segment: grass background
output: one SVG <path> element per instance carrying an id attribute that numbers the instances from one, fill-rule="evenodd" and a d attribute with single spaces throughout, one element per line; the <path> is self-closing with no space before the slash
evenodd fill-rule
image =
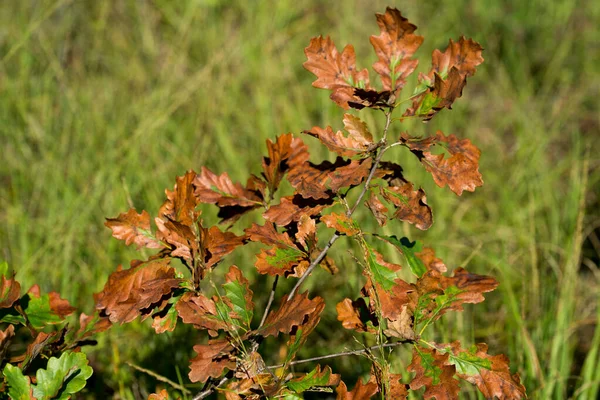
<path id="1" fill-rule="evenodd" d="M 328 92 L 310 88 L 313 76 L 302 68 L 303 50 L 313 35 L 331 35 L 338 46 L 354 43 L 359 66 L 369 66 L 376 60 L 367 37 L 378 33 L 373 14 L 394 5 L 415 23 L 426 40 L 419 52 L 421 71 L 427 70 L 432 49 L 445 48 L 448 38 L 471 37 L 483 44 L 485 61 L 451 112 L 444 111 L 428 125 L 409 123 L 406 128 L 413 134 L 432 134 L 437 129 L 469 138 L 483 150 L 480 168 L 486 185 L 460 197 L 439 188 L 400 150 L 393 157 L 404 165 L 409 179 L 425 187 L 436 223 L 426 234 L 399 223 L 388 226 L 385 233 L 404 234 L 433 245 L 447 264 L 497 276 L 501 287 L 484 302 L 455 317 L 445 317 L 432 336 L 437 340 L 486 341 L 492 354 L 507 353 L 533 399 L 597 399 L 600 384 L 599 273 L 600 236 L 600 172 L 599 47 L 600 3 L 589 0 L 523 1 L 384 2 L 377 0 L 352 0 L 347 2 L 204 0 L 43 0 L 3 1 L 0 8 L 0 258 L 7 260 L 25 287 L 37 282 L 46 290 L 56 290 L 89 313 L 93 306 L 92 293 L 100 291 L 110 271 L 140 255 L 111 238 L 102 220 L 127 210 L 130 205 L 155 213 L 176 176 L 205 165 L 217 172 L 228 171 L 234 180 L 245 181 L 249 172 L 258 172 L 265 140 L 283 132 L 299 132 L 315 125 L 341 127 L 342 110 L 328 100 Z M 197 337 L 192 331 L 156 336 L 145 323 L 113 328 L 90 353 L 96 371 L 88 396 L 139 399 L 163 384 L 125 364 L 128 360 L 186 384 L 188 360 Z M 311 291 L 328 299 L 328 315 L 321 324 L 338 328 L 333 307 L 345 295 L 353 296 L 361 285 L 351 258 L 338 242 L 337 262 L 349 272 L 332 277 L 319 270 L 310 281 Z M 301 358 L 331 353 L 333 343 L 352 343 L 349 331 L 332 337 L 332 328 L 319 330 Z M 369 370 L 366 362 L 344 357 L 333 364 L 351 382 Z M 256 298 L 266 298 L 270 282 L 257 276 Z M 373 126 L 381 126 L 380 115 L 360 113 Z M 313 141 L 314 159 L 326 154 Z M 399 352 L 398 369 L 406 366 L 406 354 Z M 251 269 L 242 254 L 233 260 Z M 363 213 L 365 226 L 375 228 L 371 219 Z M 465 386 L 464 398 L 478 398 Z"/>

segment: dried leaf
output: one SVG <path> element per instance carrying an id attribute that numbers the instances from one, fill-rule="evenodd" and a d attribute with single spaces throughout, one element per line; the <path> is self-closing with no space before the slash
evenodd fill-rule
<path id="1" fill-rule="evenodd" d="M 359 185 L 369 174 L 372 160 L 369 158 L 362 160 L 348 160 L 338 157 L 334 163 L 325 161 L 318 165 L 307 163 L 302 167 L 288 173 L 288 179 L 292 185 L 304 198 L 323 199 L 327 199 L 331 197 L 331 192 L 336 193 L 343 187 Z"/>
<path id="2" fill-rule="evenodd" d="M 272 206 L 262 215 L 267 220 L 281 226 L 286 226 L 295 221 L 299 221 L 304 217 L 308 217 L 317 215 L 325 208 L 333 204 L 333 197 L 331 192 L 324 197 L 318 200 L 308 198 L 308 199 L 298 194 L 281 198 L 280 204 Z"/>
<path id="3" fill-rule="evenodd" d="M 427 270 L 434 270 L 442 273 L 447 271 L 447 268 L 443 261 L 435 256 L 435 252 L 432 248 L 426 247 L 421 250 L 417 248 L 413 249 L 419 252 L 414 255 L 422 261 Z"/>
<path id="4" fill-rule="evenodd" d="M 187 226 L 192 226 L 194 222 L 198 219 L 199 213 L 195 211 L 198 201 L 195 196 L 193 183 L 196 177 L 196 173 L 190 170 L 183 176 L 177 177 L 175 186 L 173 191 L 165 190 L 167 199 L 160 208 L 158 215 L 160 219 L 175 221 Z"/>
<path id="5" fill-rule="evenodd" d="M 272 247 L 262 250 L 257 256 L 257 261 L 255 265 L 260 274 L 264 274 L 284 276 L 296 276 L 302 274 L 309 264 L 309 255 L 295 245 L 287 233 L 278 233 L 273 224 L 267 223 L 263 226 L 253 225 L 245 231 L 251 241 L 259 241 Z"/>
<path id="6" fill-rule="evenodd" d="M 355 301 L 347 298 L 336 305 L 337 319 L 342 322 L 343 327 L 347 329 L 355 330 L 358 332 L 368 332 L 373 334 L 377 332 L 373 327 L 369 326 L 366 322 L 370 321 L 373 325 L 377 325 L 377 319 L 369 310 L 363 298 L 360 298 Z"/>
<path id="7" fill-rule="evenodd" d="M 127 270 L 118 269 L 110 275 L 102 291 L 95 295 L 97 309 L 103 311 L 109 318 L 112 323 L 125 323 L 133 321 L 136 317 L 141 315 L 142 319 L 146 318 L 161 301 L 175 289 L 179 287 L 182 280 L 175 277 L 175 270 L 170 266 L 170 258 L 164 258 L 143 263 L 139 263 Z"/>
<path id="8" fill-rule="evenodd" d="M 354 88 L 369 88 L 369 82 L 368 71 L 365 69 L 358 71 L 355 66 L 356 58 L 354 49 L 352 45 L 347 45 L 340 55 L 337 50 L 332 40 L 328 37 L 324 38 L 320 36 L 315 38 L 311 39 L 309 46 L 305 48 L 305 53 L 307 60 L 303 65 L 306 69 L 316 75 L 317 79 L 313 83 L 313 87 L 332 90 L 331 99 L 344 109 L 350 108 L 348 102 L 356 101 L 354 94 Z"/>
<path id="9" fill-rule="evenodd" d="M 152 315 L 153 320 L 152 327 L 157 334 L 174 331 L 177 324 L 178 313 L 175 307 L 171 304 L 170 304 L 159 312 Z"/>
<path id="10" fill-rule="evenodd" d="M 317 138 L 332 151 L 341 156 L 350 157 L 370 152 L 374 145 L 372 135 L 369 131 L 365 123 L 357 117 L 350 114 L 344 114 L 343 122 L 344 122 L 345 130 L 350 134 L 346 137 L 341 131 L 334 132 L 330 126 L 324 129 L 316 126 L 309 131 L 303 131 L 303 133 L 308 134 Z"/>
<path id="11" fill-rule="evenodd" d="M 141 214 L 137 214 L 136 210 L 132 208 L 126 213 L 122 213 L 116 218 L 107 218 L 104 224 L 112 230 L 112 236 L 120 240 L 124 240 L 126 245 L 130 245 L 135 243 L 138 249 L 142 247 L 153 248 L 162 248 L 161 244 L 153 235 L 150 224 L 150 215 L 144 210 Z"/>
<path id="12" fill-rule="evenodd" d="M 169 400 L 168 392 L 165 388 L 158 393 L 154 393 L 150 394 L 147 400 Z"/>
<path id="13" fill-rule="evenodd" d="M 416 116 L 421 117 L 426 121 L 430 120 L 438 111 L 444 108 L 450 109 L 455 99 L 461 96 L 467 77 L 474 75 L 477 66 L 483 62 L 481 55 L 482 47 L 475 41 L 461 37 L 457 43 L 450 40 L 448 47 L 443 54 L 438 50 L 434 50 L 432 57 L 432 67 L 428 75 L 420 74 L 419 79 L 419 85 L 414 94 L 422 93 L 414 98 L 412 107 L 407 109 L 403 116 Z"/>
<path id="14" fill-rule="evenodd" d="M 408 397 L 408 385 L 404 384 L 401 382 L 403 378 L 401 374 L 389 374 L 389 387 L 388 398 L 396 400 L 406 400 Z"/>
<path id="15" fill-rule="evenodd" d="M 195 345 L 193 349 L 198 355 L 194 358 L 190 360 L 190 371 L 188 375 L 192 382 L 206 382 L 210 377 L 217 378 L 221 376 L 226 369 L 233 370 L 237 367 L 233 354 L 234 348 L 226 339 L 219 339 L 217 340 L 209 340 L 208 344 L 204 345 Z"/>
<path id="16" fill-rule="evenodd" d="M 454 366 L 448 364 L 448 355 L 439 353 L 434 349 L 424 348 L 415 346 L 413 352 L 413 360 L 406 370 L 417 373 L 409 385 L 412 390 L 417 390 L 422 387 L 425 387 L 424 399 L 436 398 L 436 400 L 441 400 L 458 399 L 459 388 L 459 384 L 457 380 L 453 378 L 455 371 Z"/>
<path id="17" fill-rule="evenodd" d="M 191 324 L 197 329 L 204 330 L 208 330 L 211 336 L 216 336 L 218 330 L 235 331 L 235 327 L 229 325 L 225 315 L 218 309 L 214 301 L 201 294 L 195 294 L 191 292 L 186 292 L 177 303 L 175 307 L 183 322 L 187 324 Z"/>
<path id="18" fill-rule="evenodd" d="M 414 330 L 414 319 L 412 313 L 407 305 L 400 306 L 401 311 L 400 314 L 396 320 L 390 320 L 388 323 L 388 328 L 384 330 L 384 334 L 389 337 L 395 337 L 399 338 L 403 340 L 415 340 L 416 336 Z"/>
<path id="19" fill-rule="evenodd" d="M 372 213 L 375 218 L 380 226 L 384 226 L 387 222 L 387 214 L 388 210 L 375 193 L 376 192 L 371 192 L 370 196 L 366 203 L 367 206 Z"/>
<path id="20" fill-rule="evenodd" d="M 0 330 L 0 360 L 4 360 L 12 339 L 15 334 L 15 328 L 12 324 L 7 327 L 4 331 Z"/>
<path id="21" fill-rule="evenodd" d="M 325 301 L 320 297 L 316 297 L 311 300 L 308 297 L 308 292 L 295 294 L 291 300 L 284 296 L 279 309 L 275 311 L 271 311 L 267 317 L 264 326 L 257 332 L 264 336 L 277 336 L 280 332 L 286 334 L 290 333 L 295 326 L 304 325 L 310 321 L 320 316 L 314 311 L 321 308 Z"/>
<path id="22" fill-rule="evenodd" d="M 428 152 L 424 152 L 422 162 L 425 167 L 432 175 L 435 182 L 438 186 L 443 187 L 447 184 L 452 191 L 460 196 L 464 190 L 470 191 L 474 191 L 476 187 L 483 185 L 478 163 L 481 152 L 468 139 L 460 140 L 454 135 L 445 136 L 441 131 L 437 131 L 436 136 L 438 143 L 444 143 L 444 146 L 450 154 L 450 158 L 445 158 L 443 154 L 434 155 Z"/>
<path id="23" fill-rule="evenodd" d="M 267 141 L 268 157 L 264 157 L 262 162 L 263 170 L 263 175 L 267 182 L 272 197 L 276 191 L 285 173 L 291 169 L 298 168 L 308 161 L 309 157 L 308 148 L 301 139 L 292 137 L 294 136 L 290 133 L 278 136 L 275 143 L 268 139 Z"/>
<path id="24" fill-rule="evenodd" d="M 377 384 L 371 380 L 364 385 L 359 377 L 355 386 L 351 392 L 348 392 L 346 384 L 341 380 L 336 390 L 337 395 L 336 400 L 366 400 L 370 399 L 379 392 L 379 388 Z"/>
<path id="25" fill-rule="evenodd" d="M 379 36 L 371 36 L 370 40 L 378 57 L 378 61 L 372 67 L 380 76 L 385 90 L 396 92 L 403 88 L 406 82 L 406 77 L 412 73 L 418 64 L 418 60 L 410 59 L 423 42 L 423 37 L 412 33 L 416 30 L 416 26 L 412 24 L 405 18 L 401 14 L 397 9 L 387 7 L 385 14 L 376 14 L 378 24 L 380 28 L 381 32 Z"/>
<path id="26" fill-rule="evenodd" d="M 429 270 L 423 277 L 418 280 L 416 285 L 419 295 L 418 305 L 415 314 L 416 324 L 424 323 L 428 324 L 434 321 L 447 312 L 452 310 L 463 311 L 462 305 L 466 303 L 475 304 L 484 301 L 483 293 L 492 291 L 497 287 L 498 283 L 494 278 L 488 276 L 472 274 L 462 268 L 457 268 L 452 277 L 447 277 L 435 270 Z"/>
<path id="27" fill-rule="evenodd" d="M 295 235 L 297 241 L 303 246 L 305 250 L 309 252 L 314 249 L 317 244 L 316 229 L 316 225 L 315 220 L 304 214 L 300 219 L 297 226 L 297 231 Z"/>
<path id="28" fill-rule="evenodd" d="M 19 299 L 20 295 L 20 284 L 16 280 L 12 279 L 8 279 L 3 274 L 0 278 L 0 308 L 9 308 Z"/>
<path id="29" fill-rule="evenodd" d="M 504 355 L 500 355 L 492 356 L 487 353 L 488 347 L 485 343 L 481 343 L 468 349 L 462 349 L 459 342 L 456 341 L 450 344 L 442 344 L 436 345 L 438 351 L 449 355 L 447 363 L 455 366 L 457 376 L 477 386 L 485 398 L 514 399 L 523 399 L 527 397 L 525 387 L 521 384 L 520 379 L 518 374 L 511 375 L 509 367 L 509 359 Z"/>
<path id="30" fill-rule="evenodd" d="M 358 224 L 350 217 L 345 214 L 332 213 L 327 215 L 320 217 L 320 221 L 325 223 L 325 225 L 331 228 L 336 229 L 336 231 L 344 235 L 353 236 L 360 233 L 360 228 Z"/>
<path id="31" fill-rule="evenodd" d="M 418 229 L 425 230 L 429 229 L 433 222 L 433 218 L 431 209 L 427 204 L 425 192 L 421 189 L 413 190 L 413 184 L 409 182 L 405 182 L 402 186 L 397 186 L 381 187 L 381 192 L 384 198 L 395 206 L 396 208 L 392 218 L 403 220 L 415 225 Z"/>

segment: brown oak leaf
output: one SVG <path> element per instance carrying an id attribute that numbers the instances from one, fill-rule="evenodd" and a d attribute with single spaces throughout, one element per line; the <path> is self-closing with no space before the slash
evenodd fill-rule
<path id="1" fill-rule="evenodd" d="M 158 213 L 159 219 L 176 221 L 188 226 L 192 226 L 194 222 L 198 219 L 199 213 L 195 211 L 198 201 L 195 196 L 193 183 L 196 177 L 196 173 L 190 170 L 183 176 L 177 177 L 175 186 L 173 191 L 166 190 L 167 199 L 160 208 Z"/>
<path id="2" fill-rule="evenodd" d="M 401 220 L 414 224 L 418 229 L 425 230 L 429 229 L 433 222 L 433 218 L 431 208 L 427 205 L 427 201 L 425 193 L 423 189 L 413 190 L 413 184 L 405 181 L 401 186 L 380 187 L 382 196 L 388 201 L 394 205 L 396 209 L 392 217 Z"/>
<path id="3" fill-rule="evenodd" d="M 298 293 L 290 300 L 285 296 L 282 298 L 281 305 L 276 311 L 271 311 L 268 315 L 263 326 L 257 332 L 264 336 L 276 336 L 280 333 L 289 334 L 296 327 L 307 324 L 308 321 L 315 318 L 319 318 L 321 312 L 314 312 L 323 309 L 324 300 L 318 296 L 311 300 L 308 297 L 308 292 L 303 293 Z"/>
<path id="4" fill-rule="evenodd" d="M 377 332 L 374 328 L 369 326 L 363 319 L 366 319 L 372 322 L 375 327 L 378 324 L 377 319 L 369 310 L 363 298 L 360 298 L 355 301 L 347 298 L 336 305 L 337 319 L 342 322 L 342 326 L 346 329 L 356 330 L 358 332 L 368 332 L 373 334 Z"/>
<path id="5" fill-rule="evenodd" d="M 378 61 L 373 65 L 373 69 L 380 75 L 384 89 L 389 91 L 396 92 L 404 86 L 406 82 L 406 77 L 412 73 L 418 64 L 418 60 L 410 59 L 423 42 L 423 37 L 413 34 L 417 27 L 404 18 L 397 9 L 387 7 L 385 14 L 376 14 L 377 22 L 380 28 L 381 32 L 379 36 L 372 35 L 370 40 L 378 57 Z"/>
<path id="6" fill-rule="evenodd" d="M 327 226 L 334 229 L 340 233 L 349 236 L 353 236 L 360 233 L 360 228 L 356 222 L 350 217 L 346 214 L 331 213 L 327 215 L 320 217 L 320 221 L 324 223 Z"/>
<path id="7" fill-rule="evenodd" d="M 268 184 L 269 190 L 272 196 L 278 188 L 281 181 L 285 173 L 292 169 L 301 167 L 309 158 L 308 148 L 300 138 L 294 138 L 290 132 L 277 137 L 275 143 L 268 139 L 267 142 L 268 157 L 264 157 L 262 162 L 263 170 L 263 174 Z"/>
<path id="8" fill-rule="evenodd" d="M 385 226 L 388 220 L 387 215 L 388 209 L 381 201 L 375 192 L 371 191 L 369 199 L 365 203 L 373 215 L 380 226 Z"/>
<path id="9" fill-rule="evenodd" d="M 455 371 L 455 367 L 448 364 L 448 354 L 442 354 L 433 349 L 418 347 L 414 347 L 413 352 L 413 360 L 406 370 L 417 373 L 410 383 L 411 390 L 417 390 L 425 386 L 424 399 L 436 398 L 436 400 L 443 400 L 458 399 L 459 388 L 459 384 L 457 380 L 453 378 Z"/>
<path id="10" fill-rule="evenodd" d="M 255 265 L 259 273 L 264 274 L 284 276 L 299 276 L 305 271 L 309 264 L 309 255 L 295 244 L 290 237 L 287 232 L 279 233 L 271 222 L 261 226 L 254 224 L 245 231 L 251 241 L 258 241 L 272 247 L 262 250 L 257 256 L 257 261 Z"/>
<path id="11" fill-rule="evenodd" d="M 434 49 L 432 56 L 432 67 L 427 75 L 419 74 L 420 86 L 416 89 L 423 92 L 413 100 L 412 106 L 405 111 L 404 116 L 420 116 L 426 121 L 430 120 L 437 112 L 444 108 L 450 109 L 455 99 L 461 96 L 468 77 L 474 74 L 477 66 L 484 61 L 481 55 L 482 47 L 475 41 L 462 37 L 456 43 L 451 40 L 444 53 Z"/>
<path id="12" fill-rule="evenodd" d="M 303 131 L 303 133 L 316 137 L 327 147 L 334 152 L 341 156 L 348 157 L 368 153 L 374 146 L 373 137 L 365 123 L 357 117 L 350 114 L 345 114 L 343 119 L 345 130 L 350 134 L 346 136 L 340 131 L 334 132 L 330 126 L 324 129 L 317 126 L 308 131 Z"/>
<path id="13" fill-rule="evenodd" d="M 324 38 L 320 36 L 315 38 L 311 39 L 309 46 L 305 48 L 305 53 L 307 60 L 303 65 L 305 69 L 316 75 L 317 78 L 312 85 L 317 88 L 328 89 L 332 91 L 330 98 L 340 106 L 346 110 L 350 107 L 348 102 L 361 101 L 354 96 L 354 88 L 369 88 L 369 82 L 368 72 L 365 68 L 359 72 L 356 68 L 356 57 L 353 45 L 347 45 L 343 50 L 341 54 L 338 52 L 334 43 L 329 37 Z"/>
<path id="14" fill-rule="evenodd" d="M 176 304 L 176 309 L 184 324 L 192 324 L 196 329 L 207 330 L 211 336 L 216 336 L 218 330 L 223 330 L 227 331 L 231 330 L 235 331 L 235 327 L 231 327 L 225 320 L 224 316 L 220 315 L 215 302 L 201 294 L 195 294 L 191 292 L 186 292 Z"/>
<path id="15" fill-rule="evenodd" d="M 297 231 L 295 235 L 297 242 L 301 244 L 307 252 L 309 252 L 314 249 L 317 244 L 317 237 L 316 224 L 315 220 L 311 218 L 307 215 L 303 215 L 299 220 L 297 226 Z"/>
<path id="16" fill-rule="evenodd" d="M 102 291 L 95 295 L 97 309 L 107 315 L 112 323 L 125 323 L 130 322 L 140 315 L 144 319 L 150 314 L 155 306 L 159 305 L 164 297 L 178 287 L 182 280 L 175 277 L 175 270 L 170 266 L 170 258 L 164 258 L 144 263 L 133 263 L 130 269 L 124 270 L 120 267 L 110 275 Z"/>
<path id="17" fill-rule="evenodd" d="M 377 384 L 373 380 L 369 380 L 365 385 L 359 377 L 356 384 L 351 392 L 349 392 L 345 383 L 341 380 L 336 390 L 337 395 L 336 400 L 370 400 L 373 396 L 379 392 L 379 388 Z"/>
<path id="18" fill-rule="evenodd" d="M 512 399 L 522 399 L 527 398 L 525 387 L 521 384 L 520 379 L 518 374 L 511 374 L 509 367 L 509 359 L 503 354 L 492 356 L 487 353 L 488 347 L 485 343 L 480 343 L 469 349 L 463 349 L 458 341 L 448 344 L 437 344 L 438 351 L 445 352 L 450 354 L 450 358 L 448 362 L 456 366 L 457 371 L 456 375 L 460 378 L 465 380 L 478 387 L 485 398 Z"/>
<path id="19" fill-rule="evenodd" d="M 330 192 L 325 194 L 325 197 L 317 200 L 304 197 L 298 194 L 291 196 L 282 197 L 279 204 L 271 206 L 263 215 L 265 219 L 274 223 L 280 226 L 286 226 L 295 221 L 300 221 L 303 217 L 308 216 L 308 217 L 317 215 L 325 208 L 334 203 L 333 194 Z"/>
<path id="20" fill-rule="evenodd" d="M 447 271 L 447 268 L 443 261 L 435 256 L 435 252 L 432 248 L 424 247 L 421 252 L 415 253 L 416 256 L 424 263 L 425 267 L 429 270 L 434 270 L 442 273 Z"/>
<path id="21" fill-rule="evenodd" d="M 116 218 L 107 218 L 104 224 L 112 230 L 112 236 L 120 240 L 124 240 L 126 245 L 130 245 L 135 243 L 138 249 L 142 247 L 153 248 L 162 248 L 161 243 L 153 236 L 150 224 L 150 215 L 144 210 L 141 214 L 137 214 L 136 210 L 132 208 L 126 213 L 122 213 Z"/>
<path id="22" fill-rule="evenodd" d="M 206 382 L 210 377 L 217 378 L 221 376 L 225 369 L 234 370 L 236 367 L 235 357 L 233 353 L 235 349 L 226 339 L 218 339 L 214 340 L 209 340 L 207 345 L 195 345 L 193 348 L 198 355 L 194 358 L 190 360 L 190 371 L 188 375 L 192 382 Z"/>
<path id="23" fill-rule="evenodd" d="M 20 284 L 16 280 L 12 279 L 8 279 L 3 274 L 0 278 L 0 308 L 10 308 L 20 297 Z"/>
<path id="24" fill-rule="evenodd" d="M 308 162 L 301 168 L 288 172 L 288 180 L 297 191 L 303 198 L 324 199 L 331 197 L 331 192 L 336 193 L 343 187 L 359 185 L 368 175 L 370 171 L 372 160 L 369 158 L 362 160 L 348 160 L 338 157 L 334 163 L 325 161 L 318 165 Z"/>
<path id="25" fill-rule="evenodd" d="M 403 378 L 402 374 L 389 374 L 389 389 L 388 398 L 396 400 L 406 400 L 408 397 L 408 385 L 401 382 Z"/>
<path id="26" fill-rule="evenodd" d="M 168 393 L 166 389 L 162 389 L 159 393 L 154 393 L 150 394 L 147 400 L 169 400 L 169 397 Z"/>
<path id="27" fill-rule="evenodd" d="M 12 339 L 14 337 L 15 333 L 14 325 L 10 324 L 4 331 L 0 330 L 0 360 L 4 360 Z"/>

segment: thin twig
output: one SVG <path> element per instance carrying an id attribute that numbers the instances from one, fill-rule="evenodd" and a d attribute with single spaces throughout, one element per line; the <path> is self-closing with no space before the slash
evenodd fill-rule
<path id="1" fill-rule="evenodd" d="M 364 349 L 355 350 L 315 357 L 307 359 L 299 360 L 291 362 L 287 365 L 294 365 L 317 361 L 327 359 L 350 355 L 358 355 L 366 353 L 372 350 L 381 348 L 382 347 L 388 348 L 389 347 L 395 347 L 403 344 L 410 343 L 414 342 L 414 340 L 406 340 L 397 342 L 384 344 L 383 346 L 378 345 L 369 347 Z M 284 364 L 277 364 L 279 365 L 268 366 L 267 369 L 273 369 L 280 368 L 284 366 Z"/>
<path id="2" fill-rule="evenodd" d="M 199 400 L 203 399 L 207 397 L 211 394 L 217 389 L 224 384 L 230 379 L 226 376 L 224 376 L 217 384 L 199 393 L 191 399 L 194 400 Z"/>
<path id="3" fill-rule="evenodd" d="M 308 268 L 300 278 L 290 293 L 287 299 L 291 299 L 304 281 L 316 267 L 325 257 L 328 251 L 336 240 L 340 237 L 336 231 L 333 235 L 325 247 L 311 263 Z M 351 209 L 346 212 L 347 216 L 350 217 L 361 203 L 363 198 L 364 197 L 375 174 L 376 170 L 383 155 L 387 149 L 387 147 L 382 147 L 379 151 L 372 166 L 369 174 L 361 192 L 355 203 Z M 386 122 L 383 133 L 383 136 L 380 143 L 385 146 L 387 138 L 387 135 L 391 121 L 391 111 L 385 112 L 386 118 Z"/>
<path id="4" fill-rule="evenodd" d="M 259 326 L 257 329 L 259 329 L 263 326 L 265 322 L 269 311 L 275 296 L 275 293 L 278 282 L 279 275 L 276 275 L 273 283 L 272 288 L 266 307 Z"/>
<path id="5" fill-rule="evenodd" d="M 191 391 L 180 385 L 163 376 L 158 374 L 155 372 L 139 366 L 130 362 L 126 362 L 126 364 L 135 369 L 141 372 L 151 376 L 160 381 L 168 384 L 174 388 L 182 392 L 187 394 L 191 393 Z"/>

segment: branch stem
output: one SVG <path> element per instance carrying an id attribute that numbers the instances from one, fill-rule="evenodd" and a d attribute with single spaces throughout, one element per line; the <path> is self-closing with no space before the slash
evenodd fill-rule
<path id="1" fill-rule="evenodd" d="M 363 349 L 348 351 L 315 357 L 307 359 L 299 360 L 288 363 L 289 366 L 317 361 L 345 356 L 350 355 L 357 355 L 364 354 L 376 349 L 385 348 L 396 347 L 403 344 L 415 342 L 412 340 L 404 340 L 397 342 L 392 343 L 388 343 L 381 345 L 377 345 L 373 346 Z M 280 368 L 284 366 L 284 364 L 277 364 L 279 365 L 268 366 L 267 369 L 273 369 Z"/>
<path id="2" fill-rule="evenodd" d="M 379 147 L 380 148 L 374 159 L 374 161 L 368 176 L 365 182 L 362 190 L 353 206 L 347 211 L 346 215 L 350 217 L 361 203 L 365 195 L 369 188 L 370 183 L 373 178 L 383 155 L 390 146 L 386 147 L 388 130 L 392 120 L 391 116 L 392 110 L 385 111 L 386 121 Z M 316 267 L 325 257 L 331 247 L 340 236 L 336 231 L 332 236 L 325 247 L 311 263 L 308 268 L 300 278 L 290 293 L 287 299 L 291 299 L 296 293 L 304 281 Z"/>
<path id="3" fill-rule="evenodd" d="M 207 397 L 211 394 L 217 389 L 224 384 L 230 379 L 226 376 L 224 376 L 218 383 L 199 393 L 191 399 L 194 400 L 199 400 L 203 399 Z"/>

